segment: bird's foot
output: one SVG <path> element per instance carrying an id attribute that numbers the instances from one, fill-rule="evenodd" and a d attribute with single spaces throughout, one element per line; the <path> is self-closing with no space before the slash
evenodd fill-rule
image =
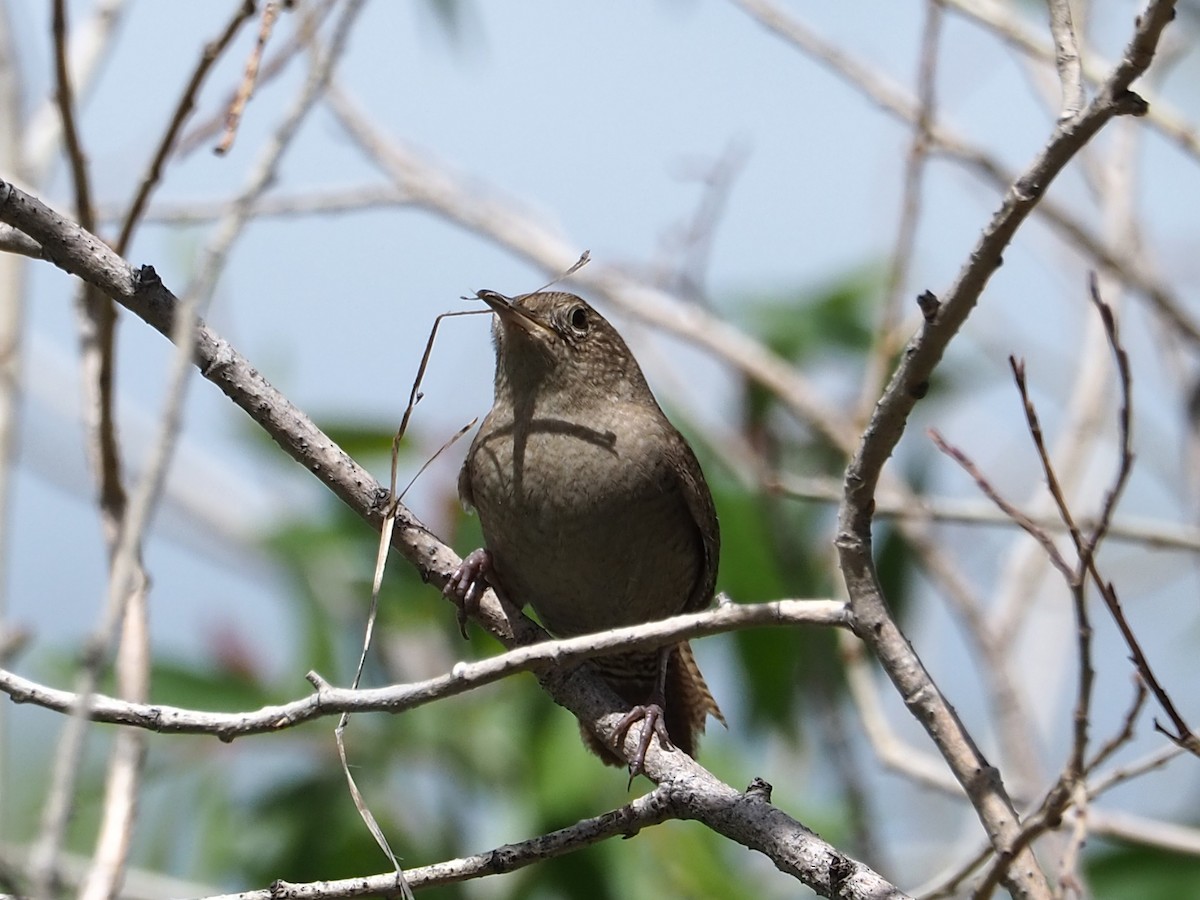
<path id="1" fill-rule="evenodd" d="M 479 601 L 485 591 L 491 586 L 488 576 L 492 569 L 491 555 L 488 550 L 481 548 L 473 551 L 465 557 L 448 578 L 442 593 L 455 604 L 457 611 L 457 620 L 462 638 L 467 639 L 467 626 L 468 616 L 478 612 Z"/>
<path id="2" fill-rule="evenodd" d="M 645 757 L 652 739 L 656 734 L 663 749 L 669 751 L 675 749 L 667 732 L 662 704 L 658 702 L 650 702 L 632 708 L 616 726 L 615 739 L 618 748 L 622 744 L 631 726 L 639 721 L 643 723 L 638 746 L 629 764 L 630 786 L 634 777 L 644 772 Z"/>

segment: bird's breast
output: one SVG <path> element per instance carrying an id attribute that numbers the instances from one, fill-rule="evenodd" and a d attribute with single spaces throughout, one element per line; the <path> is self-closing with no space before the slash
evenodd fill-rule
<path id="1" fill-rule="evenodd" d="M 703 560 L 697 529 L 663 449 L 657 422 L 600 415 L 584 423 L 563 417 L 532 415 L 523 421 L 489 416 L 470 450 L 467 466 L 471 492 L 500 583 L 514 601 L 531 604 L 549 630 L 560 635 L 578 634 L 662 618 L 682 611 L 700 575 Z"/>

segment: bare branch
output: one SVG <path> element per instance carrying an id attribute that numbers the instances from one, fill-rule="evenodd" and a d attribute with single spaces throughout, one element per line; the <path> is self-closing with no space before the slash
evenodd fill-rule
<path id="1" fill-rule="evenodd" d="M 1158 38 L 1174 13 L 1172 2 L 1152 3 L 1139 22 L 1124 59 L 1086 109 L 1070 121 L 1061 124 L 1027 172 L 1010 187 L 1003 205 L 987 226 L 955 284 L 943 295 L 940 313 L 912 340 L 868 425 L 858 452 L 848 467 L 836 541 L 856 623 L 856 633 L 875 649 L 887 674 L 931 736 L 968 793 L 996 850 L 1003 858 L 1012 853 L 1013 864 L 1005 870 L 1008 887 L 1019 897 L 1041 897 L 1047 892 L 1045 878 L 1028 848 L 1015 849 L 1021 833 L 1020 821 L 997 773 L 980 778 L 989 768 L 950 705 L 941 695 L 887 608 L 871 554 L 871 528 L 875 491 L 884 464 L 896 447 L 915 402 L 924 395 L 930 377 L 946 347 L 968 317 L 1017 228 L 1034 209 L 1051 181 L 1075 154 L 1114 116 L 1138 113 L 1145 104 L 1128 90 L 1129 84 L 1149 66 Z"/>
<path id="2" fill-rule="evenodd" d="M 1112 272 L 1141 294 L 1189 343 L 1200 344 L 1200 324 L 1193 320 L 1184 303 L 1124 246 L 1111 246 L 1098 236 L 1087 221 L 1070 215 L 1052 199 L 1042 196 L 1050 178 L 1042 180 L 1041 173 L 1030 170 L 1025 177 L 1034 177 L 1028 184 L 1039 195 L 1034 206 L 1039 217 L 1050 224 L 1061 236 L 1094 260 L 1097 268 Z M 764 26 L 803 51 L 850 84 L 887 113 L 910 125 L 918 118 L 917 103 L 904 90 L 812 32 L 772 0 L 731 0 Z M 987 183 L 1007 193 L 1024 182 L 983 147 L 975 145 L 942 125 L 933 125 L 930 131 L 930 152 L 956 160 Z M 1114 101 L 1132 104 L 1137 109 L 1120 109 L 1117 114 L 1146 114 L 1146 103 L 1134 95 L 1126 96 L 1134 71 L 1123 62 L 1098 82 L 1109 80 L 1112 91 L 1107 98 L 1095 97 L 1088 108 L 1102 116 Z M 1143 18 L 1137 34 L 1146 40 L 1130 46 L 1126 59 L 1138 58 L 1138 75 L 1150 62 L 1144 55 L 1148 47 L 1156 46 L 1158 37 L 1169 19 L 1163 17 L 1164 1 L 1152 4 L 1150 16 Z M 1075 151 L 1077 138 L 1085 142 L 1098 124 L 1090 115 L 1087 121 L 1074 124 L 1058 145 Z M 1174 1 L 1164 3 L 1171 11 Z"/>
<path id="3" fill-rule="evenodd" d="M 270 37 L 280 10 L 279 0 L 268 0 L 263 9 L 257 41 L 246 63 L 244 76 L 226 113 L 224 134 L 213 151 L 218 155 L 225 155 L 231 149 L 246 106 L 254 92 L 264 49 Z M 247 3 L 243 8 L 247 17 L 254 13 L 254 3 Z"/>
<path id="4" fill-rule="evenodd" d="M 486 685 L 516 673 L 544 669 L 547 665 L 566 666 L 599 655 L 635 649 L 653 649 L 675 641 L 753 627 L 809 625 L 848 626 L 845 604 L 826 600 L 783 600 L 758 604 L 728 603 L 707 611 L 565 640 L 548 640 L 520 647 L 489 659 L 458 663 L 450 673 L 420 682 L 372 689 L 344 689 L 324 686 L 306 698 L 250 712 L 226 713 L 196 711 L 155 704 L 134 703 L 93 693 L 88 700 L 87 717 L 93 721 L 130 726 L 163 733 L 208 734 L 225 741 L 253 734 L 276 732 L 317 718 L 351 712 L 401 712 Z M 7 693 L 15 702 L 30 703 L 61 712 L 70 712 L 82 702 L 80 695 L 47 687 L 0 669 L 0 692 Z"/>
<path id="5" fill-rule="evenodd" d="M 1029 56 L 1046 61 L 1054 61 L 1055 50 L 1043 42 L 1016 14 L 1016 8 L 991 0 L 941 0 L 946 4 L 994 32 L 999 37 Z M 1147 124 L 1165 136 L 1196 161 L 1200 161 L 1200 134 L 1167 98 L 1145 91 L 1143 95 L 1150 107 L 1146 117 Z M 1110 62 L 1097 58 L 1093 52 L 1082 60 L 1082 72 L 1089 82 L 1096 84 L 1103 82 L 1113 66 Z"/>
<path id="6" fill-rule="evenodd" d="M 622 807 L 547 834 L 463 858 L 406 870 L 404 880 L 412 888 L 425 888 L 456 883 L 479 877 L 508 873 L 545 860 L 556 858 L 613 837 L 632 838 L 642 829 L 679 817 L 671 792 L 666 786 L 658 788 Z M 326 900 L 379 895 L 393 895 L 401 890 L 395 871 L 379 875 L 301 885 L 278 880 L 266 889 L 209 897 L 203 900 Z"/>
<path id="7" fill-rule="evenodd" d="M 0 252 L 19 255 L 37 259 L 42 259 L 42 252 L 41 245 L 26 235 L 8 226 L 0 227 Z"/>
<path id="8" fill-rule="evenodd" d="M 302 7 L 302 15 L 299 27 L 260 68 L 257 75 L 257 83 L 264 84 L 279 75 L 296 55 L 310 44 L 312 37 L 325 19 L 337 4 L 337 0 L 322 0 L 314 8 Z M 178 151 L 181 157 L 186 157 L 220 134 L 225 126 L 228 111 L 235 103 L 238 89 L 234 88 L 220 103 L 221 111 L 197 124 L 180 139 Z"/>
<path id="9" fill-rule="evenodd" d="M 94 85 L 98 71 L 115 44 L 115 35 L 124 15 L 128 0 L 98 0 L 92 7 L 88 16 L 72 29 L 67 50 L 67 65 L 70 81 L 78 94 L 83 95 Z M 47 98 L 29 118 L 21 135 L 23 167 L 22 175 L 34 185 L 40 184 L 55 161 L 62 136 L 62 122 L 57 99 L 51 96 Z"/>
<path id="10" fill-rule="evenodd" d="M 929 433 L 936 447 L 960 465 L 972 478 L 983 493 L 1007 516 L 1024 530 L 1042 546 L 1053 565 L 1069 580 L 1075 579 L 1075 573 L 1062 556 L 1046 531 L 999 494 L 986 477 L 963 451 L 947 443 L 937 431 L 931 429 Z"/>
<path id="11" fill-rule="evenodd" d="M 1012 527 L 1017 525 L 1009 515 L 990 502 L 923 496 L 913 499 L 895 496 L 891 491 L 883 491 L 877 499 L 876 514 L 878 518 L 925 521 L 980 526 L 999 526 Z M 1191 525 L 1131 517 L 1115 518 L 1108 529 L 1108 538 L 1157 549 L 1190 552 L 1200 551 L 1200 528 Z M 841 484 L 833 478 L 819 477 L 804 477 L 783 473 L 764 475 L 763 486 L 768 490 L 775 491 L 797 499 L 833 503 L 840 502 Z M 1065 531 L 1065 527 L 1058 515 L 1025 513 L 1028 520 L 1040 529 L 1051 533 Z M 1096 526 L 1095 518 L 1081 517 L 1078 524 L 1086 531 Z"/>
<path id="12" fill-rule="evenodd" d="M 105 541 L 111 554 L 125 505 L 113 411 L 113 349 L 115 310 L 111 301 L 85 284 L 80 291 L 77 309 L 80 331 L 88 447 L 94 468 Z M 59 740 L 37 839 L 31 855 L 32 880 L 36 896 L 48 896 L 55 892 L 53 880 L 75 799 L 75 789 L 84 749 L 86 719 L 77 711 L 66 723 Z M 67 59 L 67 16 L 65 0 L 54 0 L 52 18 L 56 101 L 70 170 L 76 214 L 84 230 L 95 230 L 88 169 L 76 123 L 74 92 Z M 102 625 L 92 638 L 78 678 L 78 694 L 85 699 L 94 690 L 107 658 L 111 643 L 125 612 L 126 594 L 106 607 Z"/>
<path id="13" fill-rule="evenodd" d="M 281 160 L 317 100 L 326 89 L 336 63 L 345 50 L 354 24 L 364 5 L 364 0 L 347 0 L 335 25 L 328 46 L 314 53 L 305 83 L 270 138 L 262 148 L 248 183 L 236 200 L 221 218 L 195 269 L 196 273 L 183 296 L 199 298 L 198 309 L 203 311 L 211 297 L 231 247 L 246 224 L 250 208 L 275 180 Z"/>
<path id="14" fill-rule="evenodd" d="M 117 253 L 124 255 L 128 249 L 134 233 L 144 214 L 151 195 L 161 179 L 162 169 L 171 153 L 175 150 L 182 128 L 194 110 L 196 97 L 212 67 L 231 43 L 241 26 L 253 15 L 255 7 L 253 0 L 246 0 L 235 12 L 220 35 L 205 46 L 194 70 L 179 100 L 145 174 L 140 181 L 138 189 L 123 218 L 121 230 L 114 247 Z"/>

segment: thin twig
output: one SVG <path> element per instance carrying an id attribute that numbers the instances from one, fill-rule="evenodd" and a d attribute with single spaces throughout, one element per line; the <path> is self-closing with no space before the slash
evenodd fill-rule
<path id="1" fill-rule="evenodd" d="M 930 429 L 928 433 L 937 448 L 956 462 L 970 475 L 982 492 L 1012 521 L 1023 529 L 1042 546 L 1053 565 L 1068 578 L 1074 578 L 1074 572 L 1062 556 L 1053 540 L 1045 530 L 1002 496 L 968 456 L 960 449 L 951 445 L 934 429 Z"/>
<path id="2" fill-rule="evenodd" d="M 348 0 L 334 26 L 328 45 L 312 59 L 305 83 L 271 136 L 261 149 L 247 184 L 219 221 L 195 269 L 195 275 L 184 292 L 184 296 L 200 298 L 198 309 L 205 310 L 232 246 L 245 227 L 253 204 L 275 181 L 282 158 L 328 83 L 335 65 L 345 49 L 354 24 L 364 5 L 364 0 Z"/>
<path id="3" fill-rule="evenodd" d="M 190 329 L 194 326 L 194 312 L 186 306 L 176 323 L 181 332 L 173 336 L 179 348 L 173 367 L 158 441 L 135 492 L 123 515 L 120 538 L 113 555 L 109 603 L 124 604 L 116 674 L 123 698 L 143 702 L 149 693 L 149 641 L 147 615 L 147 581 L 139 561 L 141 537 L 153 508 L 157 506 L 168 465 L 178 436 L 187 380 L 191 367 L 186 347 L 191 343 Z M 117 894 L 123 881 L 131 840 L 146 749 L 146 734 L 135 731 L 123 731 L 117 735 L 111 753 L 95 853 L 78 895 L 86 900 L 104 900 Z M 203 79 L 243 22 L 253 13 L 254 3 L 246 2 L 235 14 L 219 38 L 206 46 L 125 216 L 115 248 L 119 254 L 126 250 L 150 195 L 161 176 L 161 170 L 190 111 Z"/>
<path id="4" fill-rule="evenodd" d="M 112 560 L 109 590 L 109 606 L 116 606 L 122 597 L 128 597 L 117 669 L 123 697 L 140 701 L 148 699 L 150 658 L 146 600 L 148 584 L 140 559 L 143 536 L 163 494 L 163 488 L 181 428 L 187 385 L 192 372 L 191 347 L 196 321 L 194 305 L 184 304 L 176 317 L 172 339 L 176 346 L 171 365 L 158 434 L 144 469 L 128 500 Z M 137 794 L 146 750 L 144 736 L 121 735 L 117 741 L 110 764 L 103 820 L 99 834 L 94 867 L 79 893 L 86 900 L 100 900 L 117 894 L 129 852 Z"/>
<path id="5" fill-rule="evenodd" d="M 736 141 L 725 148 L 721 155 L 694 178 L 701 182 L 702 191 L 698 205 L 678 237 L 678 262 L 673 275 L 667 283 L 679 296 L 695 303 L 707 303 L 707 278 L 712 256 L 712 249 L 718 226 L 726 210 L 733 186 L 749 155 L 748 146 Z"/>
<path id="6" fill-rule="evenodd" d="M 98 0 L 90 6 L 87 17 L 71 29 L 67 51 L 68 70 L 73 91 L 78 96 L 84 96 L 94 86 L 98 74 L 117 43 L 115 39 L 129 0 Z M 51 96 L 40 104 L 28 117 L 20 137 L 23 144 L 24 177 L 33 185 L 40 185 L 46 178 L 57 159 L 63 134 L 58 98 L 52 90 Z"/>
<path id="7" fill-rule="evenodd" d="M 125 505 L 113 413 L 113 335 L 116 315 L 112 302 L 89 285 L 82 286 L 78 303 L 85 390 L 88 394 L 88 444 L 96 473 L 101 517 L 105 540 L 111 554 Z M 87 723 L 83 711 L 106 662 L 112 639 L 122 618 L 125 596 L 104 611 L 104 622 L 90 642 L 76 683 L 80 706 L 64 726 L 55 757 L 37 840 L 31 853 L 31 872 L 35 895 L 48 897 L 54 890 L 53 878 L 75 800 L 75 790 L 83 755 Z M 77 127 L 73 89 L 67 59 L 67 28 L 65 0 L 54 0 L 52 22 L 57 105 L 71 174 L 76 214 L 83 229 L 95 230 L 87 165 Z"/>
<path id="8" fill-rule="evenodd" d="M 1093 773 L 1122 747 L 1133 739 L 1135 726 L 1148 698 L 1148 692 L 1144 683 L 1140 678 L 1136 678 L 1135 695 L 1118 731 L 1095 751 L 1094 755 L 1088 760 L 1085 769 L 1087 775 Z"/>
<path id="9" fill-rule="evenodd" d="M 310 44 L 312 38 L 324 20 L 337 4 L 338 0 L 323 0 L 313 9 L 302 7 L 304 13 L 296 30 L 259 69 L 256 82 L 261 85 L 280 75 L 292 59 Z M 228 111 L 236 101 L 238 88 L 234 88 L 218 105 L 221 111 L 194 125 L 179 141 L 178 152 L 179 158 L 185 158 L 218 136 L 225 127 Z"/>
<path id="10" fill-rule="evenodd" d="M 1019 527 L 1008 514 L 990 502 L 944 497 L 920 496 L 914 499 L 893 496 L 890 492 L 882 492 L 877 501 L 876 515 L 880 518 L 925 521 L 991 527 Z M 1200 529 L 1195 526 L 1133 517 L 1123 517 L 1113 520 L 1108 529 L 1108 540 L 1127 542 L 1155 549 L 1200 552 Z M 830 503 L 840 502 L 841 483 L 832 477 L 807 477 L 775 472 L 764 476 L 762 482 L 764 488 L 796 499 Z M 1025 513 L 1026 517 L 1039 528 L 1051 533 L 1065 531 L 1065 526 L 1057 515 L 1045 513 Z M 1097 520 L 1093 517 L 1080 517 L 1079 524 L 1085 531 L 1094 528 Z"/>
<path id="11" fill-rule="evenodd" d="M 231 149 L 246 106 L 254 92 L 264 49 L 269 39 L 280 10 L 280 0 L 267 0 L 263 9 L 257 41 L 247 60 L 243 77 L 226 113 L 224 134 L 213 150 L 218 155 L 225 155 Z M 248 3 L 243 8 L 247 16 L 254 13 L 254 3 Z"/>
<path id="12" fill-rule="evenodd" d="M 133 235 L 145 212 L 151 195 L 160 181 L 163 167 L 176 146 L 183 127 L 194 110 L 196 97 L 212 67 L 229 46 L 242 26 L 255 12 L 255 0 L 244 0 L 218 37 L 205 45 L 195 68 L 178 102 L 157 148 L 122 221 L 121 231 L 113 249 L 120 254 L 126 254 Z"/>

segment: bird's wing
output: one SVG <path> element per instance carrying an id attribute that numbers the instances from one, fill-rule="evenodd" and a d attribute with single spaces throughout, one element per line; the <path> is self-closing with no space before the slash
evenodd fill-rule
<path id="1" fill-rule="evenodd" d="M 699 578 L 687 600 L 684 612 L 693 612 L 706 608 L 711 603 L 715 590 L 718 568 L 720 545 L 719 527 L 714 501 L 695 454 L 682 436 L 675 431 L 675 440 L 670 442 L 669 451 L 675 464 L 670 466 L 678 481 L 678 488 L 690 512 L 696 528 L 696 540 L 701 545 L 703 562 Z"/>

